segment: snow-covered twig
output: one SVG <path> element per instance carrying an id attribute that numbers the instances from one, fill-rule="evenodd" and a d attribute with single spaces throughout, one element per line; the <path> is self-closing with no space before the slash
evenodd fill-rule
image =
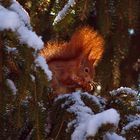
<path id="1" fill-rule="evenodd" d="M 135 120 L 129 123 L 124 127 L 123 128 L 121 132 L 121 134 L 125 134 L 126 132 L 127 131 L 128 131 L 132 128 L 136 128 L 140 126 L 140 119 L 136 120 Z"/>
<path id="2" fill-rule="evenodd" d="M 22 20 L 26 27 L 29 27 L 27 28 L 32 29 L 30 22 L 30 18 L 28 13 L 27 12 L 20 4 L 18 4 L 20 3 L 15 0 L 11 0 L 12 2 L 12 3 L 8 9 L 15 12 L 20 16 L 18 17 Z"/>
<path id="3" fill-rule="evenodd" d="M 51 80 L 52 78 L 52 73 L 49 69 L 47 64 L 45 58 L 41 56 L 38 56 L 35 60 L 36 65 L 41 67 L 44 71 L 47 76 L 48 76 L 48 80 Z"/>
<path id="4" fill-rule="evenodd" d="M 126 140 L 124 137 L 120 136 L 115 133 L 107 133 L 103 138 L 103 140 Z"/>
<path id="5" fill-rule="evenodd" d="M 53 24 L 54 25 L 63 19 L 67 13 L 67 12 L 69 9 L 69 8 L 74 6 L 76 2 L 74 1 L 76 0 L 68 0 L 67 4 L 63 7 L 63 8 L 58 14 L 55 18 Z"/>
<path id="6" fill-rule="evenodd" d="M 7 79 L 6 82 L 8 86 L 11 90 L 14 96 L 15 94 L 16 96 L 17 90 L 17 89 L 13 81 L 9 79 Z"/>
<path id="7" fill-rule="evenodd" d="M 117 95 L 121 93 L 123 94 L 124 93 L 128 95 L 131 95 L 135 97 L 136 95 L 137 97 L 138 92 L 130 88 L 126 87 L 121 87 L 116 90 L 110 91 L 110 94 L 113 96 Z"/>

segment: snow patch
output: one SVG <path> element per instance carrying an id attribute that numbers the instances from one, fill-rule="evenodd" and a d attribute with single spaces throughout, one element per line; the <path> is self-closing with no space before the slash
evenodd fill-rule
<path id="1" fill-rule="evenodd" d="M 89 120 L 87 126 L 87 136 L 95 136 L 95 135 L 98 131 L 99 128 L 104 124 L 109 124 L 107 123 L 112 124 L 114 124 L 116 126 L 118 125 L 120 118 L 120 116 L 115 109 L 109 109 L 107 110 L 92 116 Z"/>
<path id="2" fill-rule="evenodd" d="M 7 9 L 0 5 L 0 31 L 2 31 L 6 29 L 8 30 L 10 29 L 16 33 L 17 34 L 20 41 L 20 43 L 26 44 L 28 47 L 32 48 L 36 51 L 42 49 L 44 46 L 44 44 L 41 38 L 42 37 L 37 36 L 37 34 L 30 29 L 32 28 L 29 28 L 30 24 L 30 20 L 29 16 L 25 10 L 23 8 L 16 0 L 12 0 L 12 2 L 11 6 Z M 40 56 L 35 59 L 36 64 L 42 68 L 47 75 L 49 80 L 53 79 L 52 78 L 52 74 L 50 70 L 48 69 L 48 65 L 46 64 L 46 60 L 42 57 Z"/>
<path id="3" fill-rule="evenodd" d="M 58 14 L 55 18 L 53 24 L 54 25 L 63 19 L 61 18 L 65 18 L 64 17 L 69 9 L 69 8 L 74 6 L 76 2 L 74 1 L 76 0 L 68 0 L 67 4 L 64 6 L 64 7 Z"/>
<path id="4" fill-rule="evenodd" d="M 66 132 L 67 131 L 73 126 L 75 128 L 73 133 L 71 136 L 71 140 L 86 140 L 88 136 L 89 137 L 92 136 L 94 137 L 98 131 L 100 127 L 104 124 L 112 124 L 117 127 L 118 124 L 120 119 L 120 115 L 118 113 L 115 109 L 110 109 L 102 112 L 95 115 L 93 111 L 87 106 L 85 104 L 82 100 L 81 97 L 82 95 L 86 96 L 90 99 L 100 107 L 101 106 L 98 98 L 85 92 L 86 93 L 82 93 L 81 91 L 77 91 L 70 94 L 60 95 L 55 101 L 59 100 L 60 99 L 67 98 L 66 102 L 60 106 L 63 108 L 70 105 L 69 109 L 68 107 L 67 110 L 69 112 L 75 114 L 76 118 L 69 123 L 68 123 Z M 102 109 L 101 107 L 100 109 Z"/>
<path id="5" fill-rule="evenodd" d="M 31 74 L 30 75 L 31 79 L 34 83 L 35 81 L 35 76 Z"/>
<path id="6" fill-rule="evenodd" d="M 129 123 L 124 127 L 122 129 L 121 134 L 125 134 L 126 132 L 127 131 L 132 128 L 138 128 L 136 127 L 140 126 L 140 119 L 136 120 L 134 120 L 134 121 Z"/>
<path id="7" fill-rule="evenodd" d="M 8 86 L 11 90 L 14 96 L 15 95 L 16 95 L 18 90 L 17 89 L 13 81 L 9 79 L 7 79 L 6 82 Z"/>
<path id="8" fill-rule="evenodd" d="M 28 29 L 24 23 L 26 22 L 30 22 L 29 21 L 28 19 L 24 17 L 24 22 L 22 21 L 20 16 L 22 15 L 23 17 L 23 14 L 22 14 L 19 16 L 16 12 L 12 11 L 9 10 L 0 5 L 0 31 L 7 29 L 11 29 L 13 31 L 17 33 L 15 34 L 17 34 L 19 38 L 21 43 L 25 43 L 26 44 L 30 47 L 36 50 L 39 50 L 43 48 L 44 46 L 44 44 L 40 37 L 37 36 L 36 33 L 31 30 Z"/>
<path id="9" fill-rule="evenodd" d="M 120 136 L 115 133 L 107 133 L 103 138 L 103 140 L 126 140 L 124 137 Z"/>
<path id="10" fill-rule="evenodd" d="M 34 32 L 30 30 L 28 30 L 28 28 L 24 26 L 20 26 L 17 31 L 17 34 L 18 32 L 20 42 L 26 44 L 30 47 L 35 49 L 36 51 L 42 49 L 44 45 L 43 40 L 42 42 L 41 37 L 38 37 L 35 32 Z"/>
<path id="11" fill-rule="evenodd" d="M 6 51 L 7 49 L 8 54 L 11 53 L 17 53 L 18 52 L 17 48 L 13 47 L 13 48 L 6 46 Z"/>
<path id="12" fill-rule="evenodd" d="M 137 96 L 138 92 L 139 91 L 136 91 L 130 88 L 126 87 L 121 87 L 116 90 L 110 91 L 110 93 L 113 97 L 114 96 L 121 93 L 125 93 L 129 95 Z"/>
<path id="13" fill-rule="evenodd" d="M 29 29 L 33 29 L 32 28 L 30 24 L 30 19 L 29 15 L 26 11 L 19 3 L 20 2 L 15 1 L 17 0 L 12 0 L 12 3 L 10 7 L 8 8 L 11 10 L 17 13 L 22 21 L 23 21 L 26 27 L 27 25 Z"/>
<path id="14" fill-rule="evenodd" d="M 20 26 L 20 22 L 18 14 L 12 11 L 7 10 L 7 9 L 0 5 L 0 31 L 7 29 L 9 30 L 10 28 L 12 31 L 16 31 L 16 29 Z"/>
<path id="15" fill-rule="evenodd" d="M 41 67 L 44 71 L 47 76 L 48 76 L 48 80 L 51 80 L 52 78 L 52 73 L 49 69 L 45 59 L 43 56 L 38 56 L 35 61 L 36 65 L 37 66 Z"/>

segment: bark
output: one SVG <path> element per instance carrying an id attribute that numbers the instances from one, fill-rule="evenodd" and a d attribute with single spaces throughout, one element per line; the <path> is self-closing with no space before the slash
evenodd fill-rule
<path id="1" fill-rule="evenodd" d="M 2 41 L 1 32 L 0 34 L 0 90 L 2 93 L 2 78 L 3 80 L 2 76 L 3 74 L 2 70 L 3 64 L 2 65 L 3 61 L 2 58 L 3 60 L 3 55 L 2 57 L 3 53 Z"/>

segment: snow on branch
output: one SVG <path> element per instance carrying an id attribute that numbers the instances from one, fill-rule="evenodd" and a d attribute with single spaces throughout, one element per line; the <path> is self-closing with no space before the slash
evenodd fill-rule
<path id="1" fill-rule="evenodd" d="M 36 52 L 44 47 L 44 44 L 41 38 L 42 37 L 36 36 L 38 35 L 34 32 L 32 30 L 30 23 L 30 18 L 28 14 L 20 4 L 15 0 L 11 0 L 12 3 L 10 7 L 8 8 L 6 8 L 1 5 L 0 6 L 0 31 L 12 29 L 11 30 L 16 33 L 19 39 L 21 44 L 25 44 L 29 47 L 34 49 Z M 49 80 L 51 80 L 52 74 L 50 70 L 49 71 L 48 66 L 44 58 L 40 56 L 37 56 L 37 58 L 35 58 L 36 65 L 41 67 L 44 71 L 46 75 L 47 75 Z"/>
<path id="2" fill-rule="evenodd" d="M 107 110 L 102 112 L 95 115 L 91 116 L 91 118 L 89 118 L 87 125 L 87 131 L 86 129 L 87 133 L 87 136 L 95 136 L 99 129 L 103 124 L 114 124 L 116 126 L 118 125 L 120 118 L 120 116 L 115 109 L 109 109 Z"/>
<path id="3" fill-rule="evenodd" d="M 20 25 L 20 21 L 18 16 L 15 12 L 7 10 L 7 9 L 0 5 L 0 31 L 2 31 L 6 29 L 8 30 L 11 29 L 12 31 L 16 31 L 16 30 Z"/>
<path id="4" fill-rule="evenodd" d="M 36 51 L 42 49 L 44 44 L 42 40 L 41 41 L 41 37 L 38 37 L 35 32 L 32 31 L 27 29 L 27 27 L 23 26 L 22 26 L 17 29 L 17 33 L 19 36 L 19 38 L 20 42 L 24 44 L 24 43 L 28 45 L 30 47 L 36 50 Z"/>
<path id="5" fill-rule="evenodd" d="M 52 78 L 52 73 L 49 69 L 47 64 L 45 58 L 41 56 L 38 56 L 35 60 L 36 66 L 38 66 L 42 68 L 47 76 L 48 76 L 48 80 L 51 80 Z"/>
<path id="6" fill-rule="evenodd" d="M 124 137 L 120 136 L 115 133 L 108 133 L 104 136 L 103 140 L 126 140 Z"/>
<path id="7" fill-rule="evenodd" d="M 11 0 L 12 2 L 12 3 L 9 8 L 10 10 L 16 12 L 18 14 L 20 19 L 24 22 L 25 26 L 26 26 L 30 29 L 32 29 L 31 25 L 30 24 L 30 19 L 29 15 L 26 11 L 20 4 L 18 4 L 20 3 L 15 0 Z"/>
<path id="8" fill-rule="evenodd" d="M 14 47 L 12 48 L 8 46 L 6 46 L 6 51 L 7 49 L 8 54 L 11 53 L 17 53 L 18 52 L 17 48 Z"/>
<path id="9" fill-rule="evenodd" d="M 11 9 L 7 9 L 0 5 L 0 31 L 2 31 L 6 29 L 8 30 L 10 29 L 15 32 L 18 36 L 21 42 L 22 43 L 26 44 L 30 47 L 36 50 L 39 50 L 43 48 L 44 44 L 42 40 L 41 41 L 41 37 L 38 37 L 35 32 L 32 31 L 27 28 L 23 21 L 18 14 L 18 13 L 15 12 L 10 10 Z"/>
<path id="10" fill-rule="evenodd" d="M 61 18 L 64 18 L 67 13 L 67 12 L 69 9 L 69 8 L 74 6 L 76 2 L 74 1 L 76 0 L 68 0 L 67 4 L 63 7 L 63 8 L 58 14 L 55 18 L 53 24 L 54 25 L 60 21 L 63 19 Z"/>
<path id="11" fill-rule="evenodd" d="M 139 91 L 136 91 L 130 88 L 126 87 L 121 87 L 116 90 L 110 91 L 110 93 L 112 96 L 116 96 L 116 95 L 125 93 L 125 94 L 134 96 L 135 98 L 137 96 L 138 92 Z"/>
<path id="12" fill-rule="evenodd" d="M 101 110 L 102 108 L 102 107 L 100 103 L 98 98 L 95 96 L 91 95 L 86 92 L 82 93 L 81 94 L 81 95 L 86 96 L 94 102 L 100 107 Z"/>
<path id="13" fill-rule="evenodd" d="M 70 122 L 69 122 L 67 126 L 68 126 L 67 131 L 73 126 L 75 127 L 73 134 L 71 135 L 71 139 L 74 140 L 84 140 L 89 137 L 92 136 L 94 137 L 98 131 L 100 127 L 102 127 L 103 124 L 111 124 L 115 126 L 113 127 L 117 127 L 118 124 L 120 119 L 120 116 L 115 109 L 109 109 L 100 113 L 94 114 L 94 112 L 87 106 L 85 104 L 82 99 L 83 96 L 89 96 L 87 97 L 93 101 L 93 102 L 99 106 L 101 106 L 100 103 L 99 98 L 95 97 L 96 96 L 91 97 L 92 95 L 87 94 L 89 93 L 82 93 L 81 91 L 77 91 L 70 94 L 62 95 L 59 96 L 55 101 L 59 100 L 60 99 L 67 98 L 66 102 L 60 106 L 63 108 L 70 106 L 71 107 L 67 108 L 67 111 L 73 114 L 77 117 L 76 118 Z M 71 106 L 71 100 L 73 104 Z"/>
<path id="14" fill-rule="evenodd" d="M 7 85 L 10 89 L 12 91 L 13 95 L 16 95 L 17 91 L 17 89 L 13 81 L 9 79 L 6 80 Z"/>
<path id="15" fill-rule="evenodd" d="M 136 120 L 135 120 L 129 123 L 124 127 L 122 129 L 121 134 L 125 134 L 127 130 L 128 132 L 131 128 L 135 128 L 140 127 L 140 119 Z"/>

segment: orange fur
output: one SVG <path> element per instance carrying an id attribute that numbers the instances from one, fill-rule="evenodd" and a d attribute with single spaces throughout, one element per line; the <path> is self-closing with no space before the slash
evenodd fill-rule
<path id="1" fill-rule="evenodd" d="M 104 41 L 102 37 L 95 31 L 93 30 L 89 27 L 83 27 L 79 29 L 78 29 L 72 36 L 69 42 L 50 42 L 46 44 L 44 49 L 40 51 L 40 54 L 45 57 L 47 61 L 49 66 L 53 73 L 53 79 L 51 83 L 55 93 L 58 94 L 74 91 L 77 88 L 81 88 L 87 91 L 91 91 L 93 84 L 94 70 L 96 63 L 100 60 L 104 50 L 103 45 L 104 45 Z"/>
<path id="2" fill-rule="evenodd" d="M 104 47 L 103 49 L 104 43 L 104 41 L 102 37 L 97 32 L 93 30 L 89 27 L 85 27 L 80 29 L 76 32 L 75 32 L 71 39 L 69 44 L 71 44 L 69 45 L 74 47 L 72 48 L 82 48 L 82 50 L 83 54 L 88 56 L 88 60 L 93 62 L 93 64 L 95 60 L 97 60 L 101 59 L 102 53 L 103 55 Z"/>

